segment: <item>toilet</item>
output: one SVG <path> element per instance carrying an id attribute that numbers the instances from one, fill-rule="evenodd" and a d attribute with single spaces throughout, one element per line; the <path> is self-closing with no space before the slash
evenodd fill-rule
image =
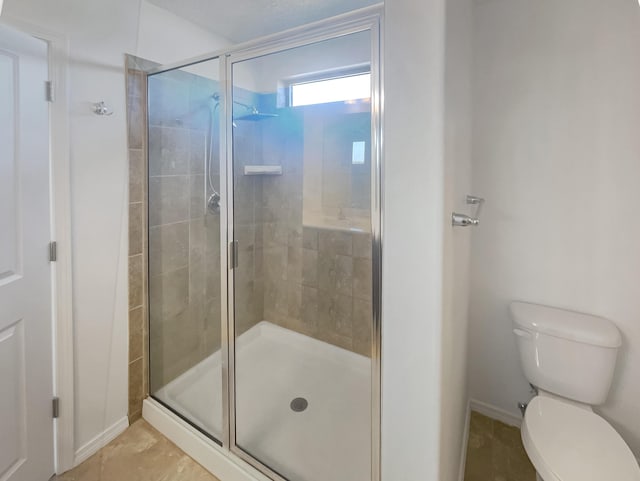
<path id="1" fill-rule="evenodd" d="M 510 310 L 521 363 L 525 376 L 538 393 L 527 406 L 521 428 L 522 441 L 527 454 L 536 470 L 538 481 L 640 481 L 640 467 L 629 447 L 622 438 L 605 419 L 593 412 L 592 407 L 604 403 L 610 388 L 616 363 L 617 352 L 621 344 L 621 333 L 611 321 L 595 316 L 524 302 L 512 302 Z"/>

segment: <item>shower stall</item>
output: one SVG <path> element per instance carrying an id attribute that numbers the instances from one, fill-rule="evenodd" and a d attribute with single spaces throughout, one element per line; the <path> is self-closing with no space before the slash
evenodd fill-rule
<path id="1" fill-rule="evenodd" d="M 374 8 L 298 29 L 180 64 L 157 68 L 147 74 L 148 112 L 148 231 L 149 381 L 150 398 L 145 401 L 145 417 L 153 424 L 172 423 L 209 450 L 211 456 L 240 467 L 255 478 L 300 481 L 377 481 L 379 477 L 380 385 L 381 198 L 380 13 Z M 189 453 L 202 463 L 203 451 Z"/>

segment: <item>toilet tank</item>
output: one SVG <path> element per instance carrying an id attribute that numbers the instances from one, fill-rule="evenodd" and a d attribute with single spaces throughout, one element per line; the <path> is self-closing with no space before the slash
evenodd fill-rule
<path id="1" fill-rule="evenodd" d="M 598 405 L 604 403 L 610 388 L 615 367 L 617 352 L 621 344 L 621 334 L 612 322 L 603 318 L 561 309 L 521 302 L 513 302 L 510 306 L 511 315 L 522 367 L 529 382 L 538 388 L 568 399 L 591 405 Z"/>

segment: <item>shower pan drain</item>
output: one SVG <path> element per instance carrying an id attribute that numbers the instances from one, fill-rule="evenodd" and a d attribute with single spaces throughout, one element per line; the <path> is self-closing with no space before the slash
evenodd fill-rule
<path id="1" fill-rule="evenodd" d="M 290 404 L 290 408 L 295 412 L 301 412 L 305 410 L 308 406 L 308 402 L 305 398 L 299 397 L 293 399 Z"/>

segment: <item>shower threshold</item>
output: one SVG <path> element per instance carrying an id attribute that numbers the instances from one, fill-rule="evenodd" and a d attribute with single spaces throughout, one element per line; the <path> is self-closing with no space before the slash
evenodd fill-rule
<path id="1" fill-rule="evenodd" d="M 288 479 L 306 481 L 369 481 L 371 468 L 371 363 L 369 358 L 275 325 L 263 320 L 237 338 L 236 345 L 236 442 L 239 447 Z M 221 352 L 217 351 L 155 393 L 154 397 L 215 438 L 222 439 L 222 377 Z"/>

